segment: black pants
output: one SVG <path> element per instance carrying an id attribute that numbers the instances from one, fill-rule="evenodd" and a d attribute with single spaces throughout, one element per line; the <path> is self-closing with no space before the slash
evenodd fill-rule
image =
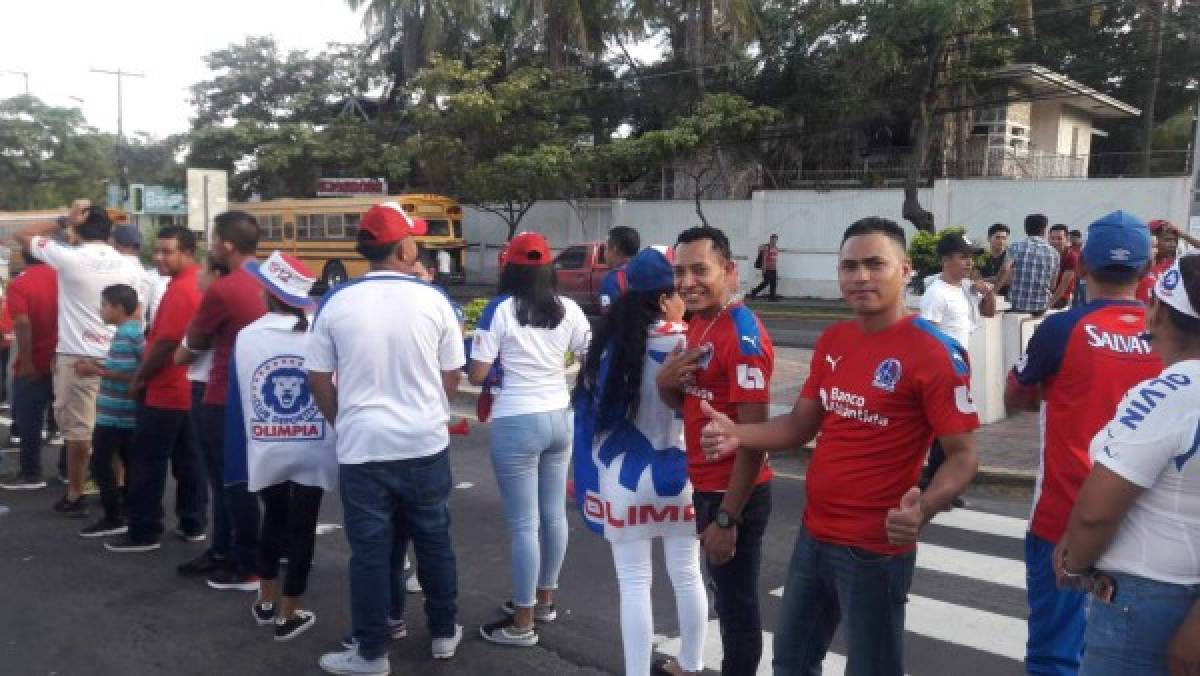
<path id="1" fill-rule="evenodd" d="M 305 593 L 314 550 L 316 528 L 323 489 L 287 481 L 261 489 L 257 494 L 263 505 L 262 529 L 259 539 L 257 573 L 263 580 L 274 580 L 278 577 L 280 557 L 286 549 L 288 564 L 282 592 L 285 597 L 300 597 Z"/>
<path id="2" fill-rule="evenodd" d="M 723 651 L 721 670 L 723 676 L 749 676 L 756 675 L 762 652 L 762 626 L 758 592 L 762 542 L 771 511 L 771 493 L 769 483 L 756 486 L 745 504 L 741 513 L 742 525 L 738 527 L 735 555 L 728 563 L 718 566 L 706 562 L 712 587 L 715 609 L 719 618 Z M 725 494 L 714 492 L 696 492 L 693 497 L 696 513 L 696 529 L 701 533 L 715 518 Z"/>
<path id="3" fill-rule="evenodd" d="M 245 481 L 224 486 L 226 503 L 232 528 L 234 562 L 241 571 L 248 573 L 255 570 L 257 559 L 260 513 L 257 496 L 248 491 Z M 207 436 L 207 448 L 208 452 L 221 458 L 222 480 L 224 482 L 225 406 L 205 404 L 203 408 L 204 422 L 204 432 Z"/>
<path id="4" fill-rule="evenodd" d="M 127 466 L 127 498 L 129 538 L 142 542 L 157 541 L 164 529 L 162 503 L 169 461 L 177 483 L 176 508 L 180 528 L 189 533 L 204 533 L 207 523 L 207 493 L 206 476 L 197 451 L 191 443 L 188 411 L 143 406 L 138 410 L 136 431 L 129 450 Z"/>
<path id="5" fill-rule="evenodd" d="M 113 520 L 120 518 L 124 491 L 118 486 L 113 465 L 114 458 L 118 458 L 126 468 L 129 463 L 129 450 L 134 434 L 134 429 L 98 425 L 93 429 L 92 454 L 90 460 L 90 471 L 99 489 L 101 501 L 106 519 Z"/>
<path id="6" fill-rule="evenodd" d="M 751 291 L 750 296 L 755 297 L 764 289 L 769 288 L 768 298 L 773 299 L 777 298 L 777 281 L 778 279 L 776 270 L 763 270 L 763 278 L 761 283 Z"/>
<path id="7" fill-rule="evenodd" d="M 24 428 L 24 432 L 16 431 L 20 438 L 20 470 L 24 478 L 42 479 L 42 467 L 41 456 L 43 445 L 42 430 L 52 398 L 52 378 L 48 375 L 32 378 L 14 377 L 12 411 L 15 428 Z"/>

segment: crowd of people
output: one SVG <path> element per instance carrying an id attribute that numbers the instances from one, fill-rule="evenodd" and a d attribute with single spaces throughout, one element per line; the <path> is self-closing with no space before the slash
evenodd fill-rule
<path id="1" fill-rule="evenodd" d="M 14 337 L 13 411 L 21 442 L 21 470 L 4 488 L 40 490 L 42 425 L 50 401 L 65 442 L 65 489 L 52 509 L 70 518 L 90 515 L 85 483 L 96 481 L 102 511 L 78 532 L 116 553 L 151 552 L 162 546 L 167 469 L 176 477 L 175 536 L 210 546 L 177 570 L 218 590 L 253 591 L 252 622 L 273 627 L 275 640 L 289 641 L 315 625 L 316 614 L 303 606 L 324 492 L 338 492 L 349 546 L 351 630 L 319 666 L 333 674 L 389 674 L 388 643 L 406 636 L 404 572 L 412 545 L 434 659 L 452 659 L 461 640 L 456 553 L 450 530 L 450 405 L 463 377 L 490 390 L 490 455 L 511 547 L 511 595 L 478 631 L 483 640 L 514 648 L 539 644 L 539 626 L 560 619 L 555 600 L 568 544 L 568 494 L 588 529 L 609 542 L 617 579 L 625 673 L 682 675 L 702 672 L 710 600 L 718 618 L 724 675 L 757 674 L 763 654 L 759 575 L 773 502 L 769 452 L 815 443 L 805 482 L 806 499 L 775 632 L 773 671 L 781 675 L 818 673 L 838 627 L 843 627 L 849 675 L 903 675 L 905 606 L 922 531 L 937 512 L 953 508 L 979 468 L 967 346 L 972 329 L 1007 302 L 1013 312 L 1046 316 L 1008 378 L 1008 410 L 1041 410 L 1044 444 L 1027 544 L 1030 674 L 1200 674 L 1200 463 L 1190 462 L 1200 449 L 1200 258 L 1178 254 L 1179 228 L 1115 211 L 1077 234 L 1036 214 L 1026 219 L 1026 239 L 1010 245 L 1007 225 L 992 226 L 986 253 L 953 232 L 939 239 L 940 273 L 926 281 L 919 315 L 904 304 L 913 273 L 903 228 L 884 218 L 864 218 L 845 228 L 838 256 L 838 282 L 854 318 L 831 325 L 816 342 L 807 379 L 790 413 L 768 417 L 775 351 L 767 328 L 740 298 L 738 273 L 727 234 L 708 225 L 687 229 L 669 246 L 643 246 L 635 229 L 613 229 L 604 313 L 594 328 L 577 304 L 557 292 L 550 243 L 538 233 L 519 233 L 505 251 L 498 289 L 467 344 L 457 306 L 427 276 L 416 240 L 426 225 L 389 202 L 365 212 L 355 236 L 370 271 L 311 301 L 314 276 L 300 260 L 280 251 L 258 260 L 258 223 L 235 210 L 215 217 L 203 270 L 192 231 L 171 225 L 154 233 L 152 274 L 137 261 L 141 234 L 82 201 L 65 218 L 16 233 L 28 266 L 8 287 Z M 651 590 L 654 541 L 660 539 L 682 636 L 677 658 L 654 659 Z M 779 251 L 774 240 L 761 253 L 764 280 L 774 294 Z M 566 374 L 572 360 L 581 364 L 573 389 Z"/>

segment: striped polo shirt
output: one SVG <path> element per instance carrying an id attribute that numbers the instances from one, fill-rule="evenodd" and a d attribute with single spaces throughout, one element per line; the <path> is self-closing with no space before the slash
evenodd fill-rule
<path id="1" fill-rule="evenodd" d="M 135 423 L 136 403 L 130 391 L 130 382 L 105 376 L 101 381 L 97 402 L 97 425 L 125 429 L 134 429 Z M 141 321 L 131 319 L 121 324 L 114 335 L 108 354 L 103 366 L 106 372 L 132 376 L 138 368 L 143 355 L 145 341 L 143 333 L 143 325 Z"/>

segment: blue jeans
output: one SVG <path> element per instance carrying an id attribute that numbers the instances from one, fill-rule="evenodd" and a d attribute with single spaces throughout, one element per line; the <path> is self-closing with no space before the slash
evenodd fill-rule
<path id="1" fill-rule="evenodd" d="M 448 503 L 452 482 L 448 453 L 443 451 L 435 455 L 414 459 L 339 465 L 339 480 L 346 534 L 351 549 L 350 586 L 353 633 L 359 642 L 359 652 L 365 659 L 375 659 L 385 653 L 390 634 L 387 619 L 395 604 L 395 586 L 393 582 L 393 554 L 397 545 L 396 531 L 400 528 L 413 543 L 417 561 L 417 574 L 425 595 L 425 607 L 431 637 L 449 637 L 456 632 L 457 592 L 456 561 L 450 537 L 450 518 Z"/>
<path id="2" fill-rule="evenodd" d="M 162 502 L 169 461 L 177 482 L 176 509 L 180 527 L 190 533 L 204 532 L 206 526 L 208 489 L 204 481 L 199 455 L 190 442 L 189 412 L 143 406 L 138 408 L 136 428 L 127 452 L 127 518 L 130 538 L 139 542 L 157 541 L 163 532 L 163 515 Z"/>
<path id="3" fill-rule="evenodd" d="M 20 431 L 20 472 L 22 477 L 42 479 L 41 455 L 43 444 L 42 431 L 52 396 L 52 378 L 47 375 L 30 379 L 14 376 L 11 401 L 14 424 Z"/>
<path id="4" fill-rule="evenodd" d="M 1043 676 L 1071 676 L 1078 673 L 1083 647 L 1083 639 L 1086 620 L 1085 609 L 1086 595 L 1081 592 L 1058 589 L 1051 562 L 1055 544 L 1042 539 L 1032 533 L 1027 533 L 1025 547 L 1027 574 L 1027 596 L 1030 610 L 1029 614 L 1026 668 L 1028 674 Z"/>
<path id="5" fill-rule="evenodd" d="M 257 496 L 249 491 L 245 482 L 224 485 L 225 406 L 204 404 L 202 408 L 210 484 L 215 480 L 219 482 L 228 517 L 229 532 L 225 533 L 214 532 L 213 553 L 222 553 L 216 542 L 230 543 L 235 565 L 242 572 L 251 573 L 256 569 L 260 518 L 260 510 Z"/>
<path id="6" fill-rule="evenodd" d="M 555 590 L 567 547 L 568 531 L 566 516 L 566 484 L 572 437 L 572 418 L 568 409 L 493 419 L 490 436 L 492 463 L 502 499 L 511 542 L 512 600 L 516 607 L 533 607 L 536 602 L 536 589 Z"/>
<path id="7" fill-rule="evenodd" d="M 211 553 L 223 559 L 232 556 L 232 529 L 228 503 L 226 499 L 223 478 L 223 448 L 217 446 L 215 450 L 210 442 L 211 432 L 204 414 L 203 398 L 207 383 L 193 381 L 191 385 L 192 402 L 190 421 L 192 440 L 199 452 L 206 470 L 211 502 L 212 538 L 210 548 Z"/>
<path id="8" fill-rule="evenodd" d="M 723 654 L 721 668 L 722 676 L 752 676 L 757 673 L 762 651 L 762 632 L 759 589 L 762 542 L 772 509 L 771 484 L 764 483 L 755 487 L 743 506 L 740 516 L 742 523 L 737 532 L 734 557 L 725 564 L 715 565 L 706 561 L 708 573 L 713 593 L 713 605 L 719 619 Z M 722 492 L 697 492 L 693 494 L 697 532 L 702 533 L 716 518 L 724 497 Z"/>
<path id="9" fill-rule="evenodd" d="M 905 608 L 915 566 L 916 552 L 887 556 L 856 547 L 825 543 L 815 540 L 801 527 L 790 563 L 774 646 L 774 673 L 780 676 L 815 676 L 821 673 L 821 666 L 839 623 L 844 620 L 846 625 L 847 661 L 846 675 L 851 676 L 899 676 L 903 674 L 903 643 Z"/>
<path id="10" fill-rule="evenodd" d="M 1190 586 L 1171 584 L 1122 573 L 1111 573 L 1117 587 L 1111 604 L 1093 598 L 1089 599 L 1084 654 L 1080 673 L 1086 676 L 1166 676 L 1165 650 L 1168 643 L 1200 596 L 1200 585 Z"/>

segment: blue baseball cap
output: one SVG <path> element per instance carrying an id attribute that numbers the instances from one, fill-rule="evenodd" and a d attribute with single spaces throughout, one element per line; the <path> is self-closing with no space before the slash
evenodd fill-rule
<path id="1" fill-rule="evenodd" d="M 666 247 L 652 246 L 644 249 L 631 259 L 626 266 L 626 275 L 630 289 L 637 291 L 652 291 L 674 288 L 674 275 L 671 262 L 672 254 L 670 249 Z"/>
<path id="2" fill-rule="evenodd" d="M 1088 228 L 1087 239 L 1082 251 L 1083 262 L 1091 270 L 1114 266 L 1137 270 L 1143 268 L 1150 259 L 1151 251 L 1150 233 L 1145 223 L 1133 215 L 1123 211 L 1115 211 L 1093 222 Z"/>

